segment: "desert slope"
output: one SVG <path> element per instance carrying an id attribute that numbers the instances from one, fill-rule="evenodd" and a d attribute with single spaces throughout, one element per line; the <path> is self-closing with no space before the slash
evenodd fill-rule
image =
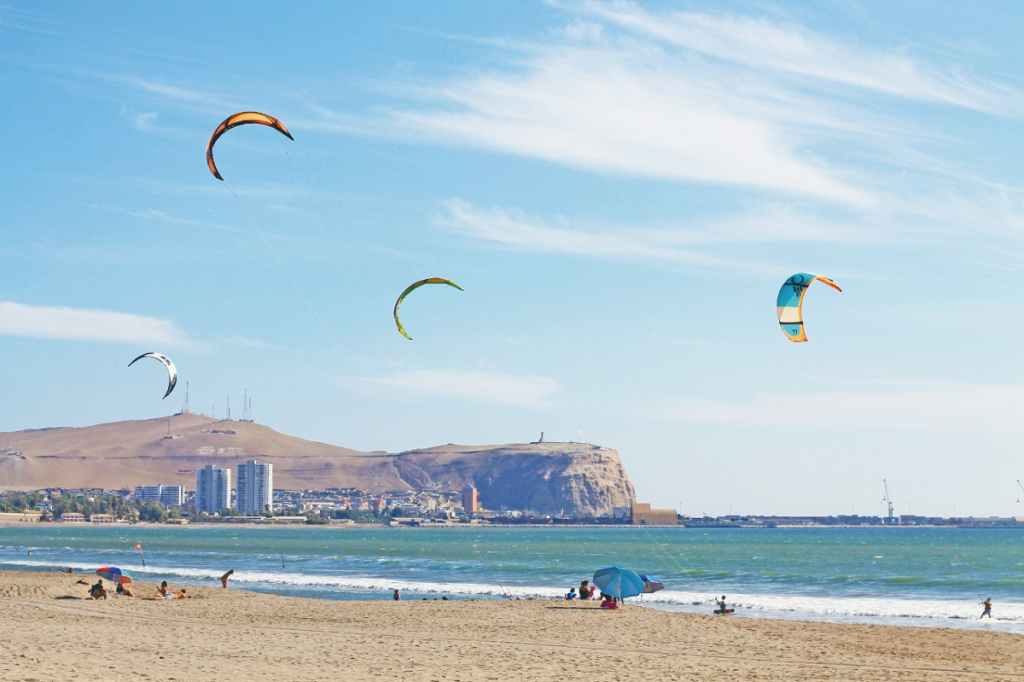
<path id="1" fill-rule="evenodd" d="M 56 428 L 0 433 L 0 488 L 90 487 L 114 489 L 161 483 L 194 486 L 194 470 L 210 464 L 227 468 L 252 458 L 274 464 L 275 488 L 353 487 L 379 492 L 430 486 L 458 490 L 468 483 L 478 487 L 481 503 L 492 510 L 504 506 L 541 512 L 589 515 L 610 514 L 614 506 L 626 506 L 634 500 L 633 488 L 615 450 L 580 443 L 545 443 L 485 446 L 449 445 L 400 453 L 364 452 L 290 436 L 253 422 L 230 421 L 189 414 L 156 419 L 119 422 L 79 428 Z"/>

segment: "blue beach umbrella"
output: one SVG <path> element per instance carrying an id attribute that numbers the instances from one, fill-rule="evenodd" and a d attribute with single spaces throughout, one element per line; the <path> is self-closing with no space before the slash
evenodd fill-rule
<path id="1" fill-rule="evenodd" d="M 637 596 L 643 592 L 645 586 L 644 582 L 636 572 L 616 567 L 602 568 L 595 572 L 592 582 L 601 592 L 615 597 L 622 598 Z"/>
<path id="2" fill-rule="evenodd" d="M 133 579 L 130 573 L 117 567 L 103 567 L 95 571 L 97 575 L 116 583 L 123 584 L 132 583 Z"/>

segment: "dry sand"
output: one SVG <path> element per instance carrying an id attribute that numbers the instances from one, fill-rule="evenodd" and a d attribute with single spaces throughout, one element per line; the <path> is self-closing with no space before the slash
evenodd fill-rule
<path id="1" fill-rule="evenodd" d="M 944 629 L 797 622 L 667 613 L 631 605 L 617 612 L 601 611 L 596 604 L 541 600 L 511 602 L 469 601 L 336 602 L 271 596 L 242 591 L 185 586 L 194 598 L 175 601 L 140 599 L 155 593 L 154 584 L 135 584 L 135 599 L 84 600 L 88 587 L 74 582 L 96 576 L 30 572 L 1 572 L 0 577 L 0 680 L 254 680 L 709 680 L 1021 680 L 1024 675 L 1024 637 L 1012 634 Z"/>
<path id="2" fill-rule="evenodd" d="M 0 512 L 0 526 L 10 526 L 15 525 L 20 526 L 29 523 L 34 524 L 38 523 L 41 513 L 37 512 L 17 513 L 10 513 Z"/>

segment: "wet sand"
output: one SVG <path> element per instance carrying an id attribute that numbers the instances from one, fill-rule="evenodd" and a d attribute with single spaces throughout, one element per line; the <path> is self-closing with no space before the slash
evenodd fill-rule
<path id="1" fill-rule="evenodd" d="M 1020 680 L 1024 671 L 1024 637 L 1012 634 L 961 630 L 780 621 L 670 613 L 630 605 L 616 612 L 601 611 L 596 604 L 545 600 L 512 601 L 403 601 L 345 602 L 272 596 L 237 590 L 171 584 L 174 592 L 184 586 L 192 599 L 154 601 L 155 584 L 135 583 L 135 598 L 114 597 L 105 601 L 86 600 L 88 586 L 75 584 L 78 579 L 93 583 L 96 576 L 33 572 L 0 572 L 0 598 L 4 602 L 0 628 L 0 679 L 37 680 L 437 680 L 441 681 L 510 680 Z"/>

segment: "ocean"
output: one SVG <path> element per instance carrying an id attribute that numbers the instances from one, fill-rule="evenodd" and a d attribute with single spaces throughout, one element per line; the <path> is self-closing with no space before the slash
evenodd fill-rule
<path id="1" fill-rule="evenodd" d="M 736 616 L 992 630 L 1024 634 L 1024 530 L 908 528 L 843 528 L 697 529 L 648 527 L 466 527 L 432 528 L 337 527 L 93 526 L 79 523 L 0 527 L 0 569 L 48 571 L 70 567 L 81 573 L 112 564 L 131 571 L 137 580 L 213 586 L 227 569 L 235 569 L 231 586 L 267 593 L 338 600 L 390 599 L 394 589 L 400 589 L 404 599 L 482 599 L 559 597 L 604 566 L 621 566 L 661 579 L 666 589 L 642 598 L 643 607 L 710 614 L 714 597 L 725 595 Z M 985 597 L 993 598 L 993 619 L 979 619 Z"/>

